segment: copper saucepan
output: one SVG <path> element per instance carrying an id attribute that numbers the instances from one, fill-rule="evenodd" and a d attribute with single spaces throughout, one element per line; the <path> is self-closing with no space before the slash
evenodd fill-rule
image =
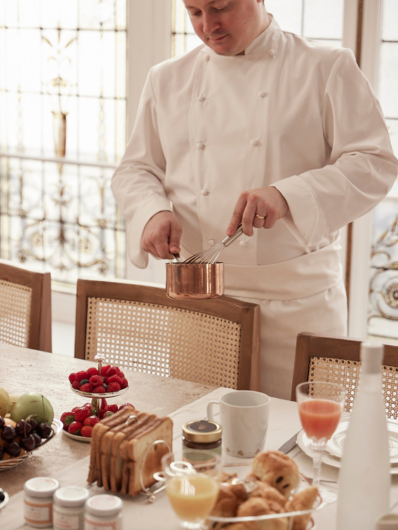
<path id="1" fill-rule="evenodd" d="M 207 263 L 194 263 L 188 264 L 184 263 L 172 262 L 166 264 L 166 294 L 169 298 L 176 299 L 206 299 L 217 298 L 223 295 L 224 291 L 224 264 L 221 262 L 211 264 Z"/>

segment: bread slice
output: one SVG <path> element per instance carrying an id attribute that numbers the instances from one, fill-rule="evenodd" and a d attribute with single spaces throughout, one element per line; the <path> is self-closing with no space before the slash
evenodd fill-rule
<path id="1" fill-rule="evenodd" d="M 138 412 L 131 407 L 125 407 L 113 415 L 103 419 L 94 426 L 92 433 L 90 458 L 89 473 L 87 480 L 90 485 L 97 481 L 97 486 L 102 486 L 101 465 L 101 446 L 102 438 L 107 431 L 122 423 L 125 423 L 128 417 Z"/>

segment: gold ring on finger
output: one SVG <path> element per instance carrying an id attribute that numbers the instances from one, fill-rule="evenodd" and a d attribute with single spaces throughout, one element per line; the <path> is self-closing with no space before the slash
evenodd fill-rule
<path id="1" fill-rule="evenodd" d="M 262 215 L 255 214 L 255 217 L 259 219 L 264 220 L 266 216 L 260 216 Z"/>

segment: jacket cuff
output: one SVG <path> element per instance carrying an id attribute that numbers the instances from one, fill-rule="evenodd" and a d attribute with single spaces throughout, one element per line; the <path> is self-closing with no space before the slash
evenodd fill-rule
<path id="1" fill-rule="evenodd" d="M 297 176 L 292 176 L 272 184 L 283 196 L 288 203 L 291 216 L 295 226 L 306 244 L 310 246 L 317 243 L 314 238 L 319 222 L 319 209 L 314 195 L 311 189 L 301 177 Z"/>
<path id="2" fill-rule="evenodd" d="M 143 269 L 147 267 L 148 263 L 148 253 L 141 250 L 141 241 L 143 232 L 146 225 L 153 216 L 161 211 L 172 211 L 171 204 L 166 198 L 159 197 L 150 201 L 137 210 L 132 220 L 128 222 L 127 231 L 127 243 L 128 257 L 132 264 L 139 268 Z"/>

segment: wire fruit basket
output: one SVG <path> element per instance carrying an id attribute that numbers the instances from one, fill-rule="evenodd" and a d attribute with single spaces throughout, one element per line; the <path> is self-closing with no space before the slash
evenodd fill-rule
<path id="1" fill-rule="evenodd" d="M 17 457 L 12 458 L 4 459 L 0 461 L 0 471 L 5 471 L 15 467 L 21 463 L 30 456 L 34 452 L 38 450 L 53 439 L 55 435 L 59 433 L 62 429 L 62 424 L 58 419 L 54 419 L 51 425 L 51 433 L 49 437 L 45 439 L 43 439 L 42 443 L 31 451 L 25 452 Z"/>

